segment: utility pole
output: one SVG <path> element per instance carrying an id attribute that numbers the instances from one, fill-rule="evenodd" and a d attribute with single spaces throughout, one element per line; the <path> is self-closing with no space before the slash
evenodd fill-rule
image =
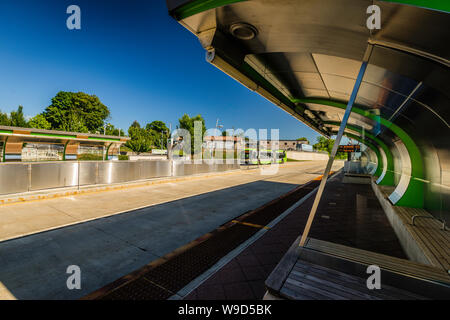
<path id="1" fill-rule="evenodd" d="M 170 160 L 172 160 L 172 152 L 173 142 L 171 136 L 171 123 L 169 123 L 169 131 L 167 137 L 167 158 Z"/>

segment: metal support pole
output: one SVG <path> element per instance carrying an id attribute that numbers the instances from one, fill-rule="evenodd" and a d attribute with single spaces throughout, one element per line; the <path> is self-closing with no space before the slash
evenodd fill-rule
<path id="1" fill-rule="evenodd" d="M 78 186 L 78 190 L 80 190 L 80 173 L 81 175 L 80 170 L 80 162 L 78 159 L 78 167 L 77 174 Z"/>
<path id="2" fill-rule="evenodd" d="M 61 160 L 65 161 L 66 159 L 66 153 L 67 145 L 69 144 L 70 140 L 68 140 L 64 145 L 63 155 L 63 159 Z"/>
<path id="3" fill-rule="evenodd" d="M 322 178 L 312 207 L 305 227 L 299 244 L 300 247 L 303 247 L 306 241 L 313 221 L 325 187 L 327 180 L 329 174 L 334 161 L 335 156 L 346 126 L 349 117 L 355 100 L 361 84 L 367 65 L 367 64 L 372 48 L 370 44 L 367 49 L 361 66 L 354 86 L 349 100 L 335 141 L 332 150 L 324 173 Z"/>
<path id="4" fill-rule="evenodd" d="M 111 145 L 110 143 L 106 149 L 105 157 L 104 158 L 105 160 L 109 160 L 109 156 L 108 155 L 110 148 L 113 144 L 112 142 Z"/>
<path id="5" fill-rule="evenodd" d="M 8 141 L 8 137 L 9 139 L 8 135 L 5 139 L 4 144 L 3 142 L 2 158 L 2 162 L 5 162 L 6 160 L 6 145 Z"/>

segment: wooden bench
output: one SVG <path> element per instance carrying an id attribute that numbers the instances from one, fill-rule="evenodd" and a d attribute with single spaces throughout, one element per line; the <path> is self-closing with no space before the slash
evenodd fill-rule
<path id="1" fill-rule="evenodd" d="M 421 278 L 425 280 L 432 280 L 450 284 L 450 275 L 440 268 L 394 257 L 338 244 L 311 238 L 308 242 L 306 247 L 313 250 L 332 255 L 349 260 L 369 265 L 376 265 L 383 269 L 398 273 Z"/>
<path id="2" fill-rule="evenodd" d="M 267 290 L 272 296 L 290 299 L 430 299 L 447 299 L 450 295 L 450 276 L 440 268 L 359 249 L 329 242 L 310 238 L 304 248 L 298 248 L 299 237 L 291 247 L 266 281 Z M 375 265 L 381 268 L 381 290 L 368 290 L 366 283 L 368 275 L 366 271 L 369 265 Z"/>
<path id="3" fill-rule="evenodd" d="M 372 183 L 372 186 L 384 210 L 405 251 L 410 259 L 437 267 L 449 272 L 450 270 L 450 232 L 447 228 L 443 230 L 441 221 L 434 219 L 432 215 L 423 209 L 394 206 L 387 199 L 390 189 Z M 413 216 L 420 216 L 416 218 L 413 226 L 412 222 Z"/>
<path id="4" fill-rule="evenodd" d="M 428 298 L 423 296 L 387 285 L 382 285 L 380 290 L 371 290 L 367 288 L 366 279 L 319 265 L 310 263 L 299 259 L 294 266 L 280 291 L 281 295 L 289 299 L 302 300 L 399 300 L 423 300 Z"/>
<path id="5" fill-rule="evenodd" d="M 442 223 L 435 219 L 432 219 L 432 215 L 422 209 L 399 207 L 394 207 L 395 210 L 404 223 L 407 229 L 422 249 L 425 255 L 433 266 L 440 267 L 448 272 L 450 269 L 450 231 L 442 229 Z M 413 216 L 426 217 L 428 218 L 415 218 L 414 225 L 412 223 Z"/>

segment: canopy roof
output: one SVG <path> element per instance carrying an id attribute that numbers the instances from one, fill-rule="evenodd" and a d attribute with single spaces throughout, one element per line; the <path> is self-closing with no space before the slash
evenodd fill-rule
<path id="1" fill-rule="evenodd" d="M 192 1 L 168 0 L 170 12 L 186 27 L 198 36 L 203 46 L 210 52 L 208 59 L 222 70 L 264 96 L 320 133 L 329 136 L 331 132 L 324 122 L 341 120 L 344 111 L 324 101 L 340 101 L 347 103 L 368 44 L 373 44 L 368 67 L 356 100 L 361 109 L 376 111 L 382 118 L 393 120 L 400 116 L 407 122 L 414 121 L 413 113 L 425 111 L 444 127 L 448 127 L 448 104 L 450 92 L 449 73 L 449 47 L 446 41 L 449 37 L 447 6 L 441 2 L 422 2 L 443 11 L 382 1 L 362 0 L 310 1 L 272 0 L 226 1 Z M 382 30 L 370 30 L 366 27 L 367 9 L 373 3 L 381 8 Z M 352 115 L 350 122 L 370 130 L 374 130 L 374 123 L 361 116 Z M 254 31 L 253 39 L 245 39 L 245 33 Z"/>
<path id="2" fill-rule="evenodd" d="M 6 141 L 7 137 L 9 142 L 17 142 L 21 141 L 25 142 L 44 143 L 65 143 L 69 141 L 73 143 L 77 142 L 86 145 L 107 145 L 112 143 L 119 144 L 125 143 L 131 138 L 127 137 L 123 137 L 106 135 L 83 133 L 38 129 L 7 126 L 0 126 L 0 141 Z"/>
<path id="3" fill-rule="evenodd" d="M 335 134 L 342 118 L 363 61 L 368 63 L 344 134 L 360 137 L 368 144 L 375 142 L 370 135 L 389 148 L 396 148 L 396 142 L 400 140 L 406 149 L 395 157 L 410 165 L 411 186 L 425 179 L 424 167 L 428 167 L 427 177 L 436 178 L 440 186 L 450 187 L 450 143 L 448 138 L 450 125 L 450 45 L 450 1 L 428 0 L 375 1 L 371 0 L 317 0 L 311 1 L 277 0 L 167 0 L 169 13 L 196 36 L 207 52 L 207 61 L 320 133 L 328 137 Z M 366 24 L 369 15 L 367 11 L 370 5 L 377 5 L 381 11 L 381 29 L 369 30 Z M 416 195 L 411 194 L 411 200 L 423 191 L 419 186 Z"/>

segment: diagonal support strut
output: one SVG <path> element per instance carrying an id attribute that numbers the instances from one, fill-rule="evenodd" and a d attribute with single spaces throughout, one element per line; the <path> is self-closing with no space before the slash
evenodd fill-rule
<path id="1" fill-rule="evenodd" d="M 324 173 L 321 181 L 312 207 L 299 244 L 300 248 L 304 246 L 308 236 L 313 221 L 325 187 L 332 166 L 341 140 L 346 126 L 355 100 L 361 84 L 367 65 L 372 49 L 372 45 L 368 45 L 355 83 L 349 100 L 335 141 Z"/>

